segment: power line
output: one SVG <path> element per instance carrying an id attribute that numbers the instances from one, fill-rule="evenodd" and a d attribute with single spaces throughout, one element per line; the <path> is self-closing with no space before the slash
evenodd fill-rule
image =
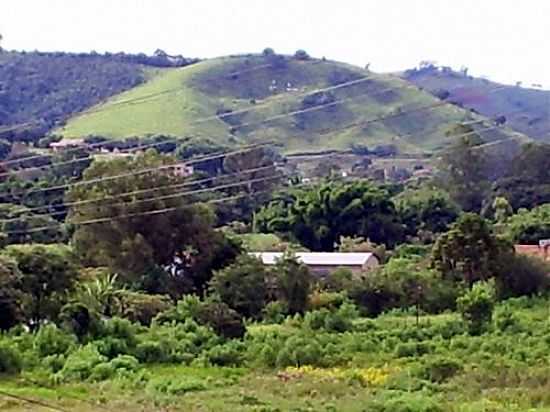
<path id="1" fill-rule="evenodd" d="M 89 199 L 66 203 L 62 206 L 68 207 L 100 203 L 106 203 L 106 205 L 111 207 L 116 206 L 132 206 L 137 204 L 181 197 L 184 196 L 194 195 L 242 186 L 245 185 L 250 185 L 264 181 L 277 180 L 283 177 L 283 173 L 279 175 L 257 178 L 236 182 L 218 185 L 211 187 L 180 192 L 171 193 L 166 195 L 140 199 L 128 202 L 108 203 L 107 201 L 131 195 L 140 192 L 146 192 L 158 190 L 165 188 L 171 187 L 170 185 L 159 188 L 144 189 L 136 191 L 118 194 L 114 196 L 108 196 L 103 198 Z M 218 176 L 217 178 L 223 178 L 261 170 L 273 169 L 273 166 L 265 166 L 267 167 L 257 168 L 242 172 L 229 175 Z M 32 215 L 31 218 L 48 217 L 65 214 L 65 211 Z M 28 217 L 16 217 L 7 219 L 1 219 L 0 224 L 5 223 L 10 223 L 16 221 L 24 221 Z M 173 185 L 173 187 L 178 187 L 191 184 L 198 184 L 198 182 L 189 182 Z M 28 210 L 24 210 L 20 213 L 28 212 Z M 211 180 L 214 178 L 204 179 L 205 180 Z"/>
<path id="2" fill-rule="evenodd" d="M 152 188 L 136 190 L 105 197 L 71 202 L 64 202 L 55 206 L 69 207 L 78 205 L 94 203 L 135 195 L 168 189 L 172 189 L 209 183 L 216 180 L 220 180 L 235 176 L 267 170 L 276 168 L 275 164 L 256 168 L 242 170 L 238 172 L 220 175 L 202 179 L 197 179 L 180 183 L 158 186 Z M 35 207 L 27 208 L 18 212 L 19 214 L 44 210 L 48 210 L 51 205 L 44 205 Z M 0 219 L 0 223 L 6 223 L 19 220 L 22 218 L 12 217 L 13 218 Z M 52 213 L 45 213 L 32 216 L 52 216 L 63 213 L 65 212 L 56 212 Z"/>
<path id="3" fill-rule="evenodd" d="M 386 93 L 390 91 L 406 88 L 416 88 L 416 86 L 409 84 L 403 85 L 403 86 L 388 88 L 377 92 L 373 94 L 362 93 L 360 95 L 342 99 L 308 108 L 277 115 L 254 123 L 243 124 L 239 127 L 244 127 L 253 124 L 261 124 L 272 121 L 276 119 L 292 116 L 297 114 L 310 112 L 319 110 L 348 101 L 359 98 Z M 60 165 L 64 165 L 81 162 L 89 161 L 89 157 L 80 158 L 57 163 L 52 165 L 40 166 L 22 169 L 14 172 L 8 172 L 0 173 L 0 177 L 10 175 L 26 172 L 33 170 L 39 170 L 48 169 Z M 180 140 L 176 139 L 172 141 L 164 141 L 138 146 L 128 150 L 131 151 L 152 147 L 173 142 L 177 142 Z M 42 188 L 33 190 L 29 193 L 51 190 L 60 189 L 67 185 L 61 185 L 53 188 Z M 358 79 L 353 81 L 348 82 L 348 86 L 352 82 L 354 84 L 365 79 Z M 343 85 L 343 83 L 336 86 L 331 86 L 331 88 L 339 87 Z M 192 162 L 197 162 L 202 159 L 193 159 Z M 374 118 L 371 122 L 376 120 Z M 328 87 L 323 90 L 329 89 Z"/>
<path id="4" fill-rule="evenodd" d="M 269 118 L 255 122 L 251 122 L 235 126 L 233 127 L 236 129 L 252 125 L 258 125 L 282 118 L 295 115 L 319 110 L 365 96 L 374 96 L 396 90 L 406 88 L 419 88 L 410 82 L 403 85 L 384 89 L 370 94 L 366 93 L 346 98 L 304 109 L 294 111 L 273 116 Z M 274 99 L 278 99 L 288 96 L 290 93 L 284 93 L 275 97 L 269 101 L 253 108 L 243 109 L 199 119 L 192 122 L 189 124 L 196 124 L 213 120 L 217 120 L 251 111 L 264 106 L 269 105 L 274 103 Z M 0 173 L 0 177 L 15 174 L 24 173 L 33 170 L 44 170 L 63 165 L 84 162 L 88 160 L 87 156 L 81 158 L 58 162 L 52 164 L 21 169 L 19 170 Z M 372 76 L 367 76 L 335 85 L 295 95 L 295 97 L 302 95 L 311 95 L 353 85 L 370 80 L 374 77 Z M 142 145 L 120 151 L 124 153 L 137 151 L 166 144 L 176 144 L 181 143 L 182 139 L 171 139 Z M 11 162 L 21 162 L 32 159 L 53 156 L 50 152 L 49 154 L 39 155 L 4 162 L 0 164 L 8 165 Z M 88 145 L 88 148 L 99 147 L 105 145 L 105 141 Z M 65 150 L 64 153 L 81 150 L 79 148 Z M 115 142 L 118 140 L 111 140 L 106 144 Z M 497 87 L 494 91 L 498 91 L 502 89 Z M 406 112 L 399 115 L 406 115 Z M 117 141 L 124 141 L 123 139 Z"/>
<path id="5" fill-rule="evenodd" d="M 35 193 L 62 189 L 82 185 L 94 183 L 104 180 L 112 180 L 124 177 L 141 174 L 164 169 L 169 169 L 175 166 L 175 164 L 171 165 L 165 165 L 153 168 L 144 169 L 120 175 L 110 176 L 72 183 L 49 187 L 33 189 L 24 193 L 18 195 L 27 195 Z M 390 118 L 397 117 L 424 110 L 430 110 L 436 107 L 450 103 L 444 102 L 438 102 L 433 104 L 397 113 L 391 113 L 387 115 L 375 117 L 367 120 L 353 123 L 337 130 L 339 131 L 389 119 Z M 211 156 L 208 155 L 182 163 L 184 165 L 188 165 L 221 157 L 241 152 L 242 150 Z M 495 126 L 465 134 L 466 135 L 488 131 L 502 127 L 496 124 Z M 327 132 L 319 132 L 321 135 L 333 133 L 335 132 L 329 128 Z M 258 144 L 250 146 L 244 150 L 254 147 L 259 147 L 266 144 Z M 507 114 L 519 112 L 523 110 L 518 110 Z M 311 109 L 317 109 L 321 106 L 317 106 Z M 382 92 L 387 92 L 387 88 Z M 483 120 L 479 120 L 478 122 L 483 122 Z M 297 113 L 292 111 L 292 114 Z M 412 134 L 407 136 L 414 136 Z"/>
<path id="6" fill-rule="evenodd" d="M 78 186 L 91 184 L 103 181 L 107 181 L 144 174 L 157 171 L 171 169 L 177 166 L 189 166 L 198 163 L 225 157 L 241 153 L 245 153 L 251 150 L 265 146 L 269 146 L 271 142 L 267 143 L 263 143 L 246 146 L 244 148 L 227 152 L 222 152 L 217 154 L 207 155 L 186 161 L 165 165 L 156 166 L 116 175 L 78 181 L 73 183 L 70 183 L 47 187 L 33 189 L 17 195 L 27 195 L 55 190 L 66 189 Z"/>
<path id="7" fill-rule="evenodd" d="M 202 123 L 207 121 L 218 120 L 255 110 L 262 107 L 271 105 L 274 101 L 290 95 L 295 97 L 306 96 L 312 94 L 334 90 L 346 87 L 367 81 L 376 77 L 374 76 L 365 76 L 360 78 L 352 80 L 335 85 L 316 89 L 296 94 L 289 92 L 282 93 L 265 102 L 246 109 L 242 109 L 217 115 L 213 115 L 202 118 L 189 123 L 190 125 Z M 4 166 L 40 158 L 44 158 L 53 156 L 52 152 L 46 154 L 36 155 L 18 159 L 8 160 L 0 163 L 0 166 Z M 135 151 L 164 144 L 181 142 L 181 139 L 173 139 L 146 145 L 141 145 L 130 149 L 129 151 Z M 123 142 L 127 139 L 118 139 L 107 142 L 100 142 L 88 145 L 87 147 L 92 148 L 104 146 L 105 144 L 119 142 Z M 79 150 L 79 148 L 66 150 L 65 153 L 68 153 L 72 151 Z M 101 109 L 106 111 L 108 107 Z M 81 113 L 86 115 L 86 112 Z"/>
<path id="8" fill-rule="evenodd" d="M 171 212 L 177 210 L 187 208 L 197 203 L 214 204 L 228 202 L 242 198 L 265 193 L 265 191 L 258 191 L 252 194 L 244 194 L 206 201 L 207 202 L 197 202 L 186 205 L 175 207 L 160 209 L 144 212 L 132 214 L 86 220 L 78 222 L 66 222 L 75 225 L 86 225 L 99 223 L 103 223 L 120 219 L 125 219 L 142 216 L 154 215 Z M 26 234 L 59 228 L 63 224 L 58 222 L 58 224 L 17 231 L 8 231 L 3 233 L 10 235 Z"/>

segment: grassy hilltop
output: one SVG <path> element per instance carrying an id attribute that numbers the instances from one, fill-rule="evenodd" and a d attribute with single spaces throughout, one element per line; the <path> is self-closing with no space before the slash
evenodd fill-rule
<path id="1" fill-rule="evenodd" d="M 197 63 L 186 67 L 160 70 L 147 82 L 120 94 L 74 117 L 56 132 L 70 138 L 94 134 L 115 138 L 160 134 L 209 138 L 225 144 L 273 140 L 282 144 L 288 152 L 315 151 L 329 149 L 349 149 L 352 144 L 370 147 L 392 143 L 405 153 L 429 152 L 446 146 L 449 142 L 444 133 L 452 124 L 460 121 L 482 119 L 471 112 L 443 102 L 412 84 L 395 76 L 374 73 L 349 65 L 326 60 L 306 59 L 271 54 L 222 57 Z M 512 132 L 504 128 L 484 135 L 487 140 L 496 140 L 513 136 Z M 366 124 L 367 120 L 383 116 L 387 119 Z M 317 94 L 311 91 L 335 86 L 334 88 Z M 304 109 L 308 111 L 281 117 L 275 117 Z M 369 79 L 338 87 L 338 85 L 364 78 Z M 442 105 L 423 110 L 415 110 L 438 104 Z M 230 116 L 231 111 L 247 111 Z"/>

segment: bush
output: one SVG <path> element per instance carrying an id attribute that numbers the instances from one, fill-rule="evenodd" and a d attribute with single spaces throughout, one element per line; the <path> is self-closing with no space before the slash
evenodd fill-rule
<path id="1" fill-rule="evenodd" d="M 300 335 L 290 337 L 286 340 L 276 356 L 276 366 L 279 367 L 311 365 L 320 365 L 323 359 L 323 355 L 321 346 L 317 340 L 312 336 Z"/>
<path id="2" fill-rule="evenodd" d="M 93 344 L 88 344 L 73 352 L 68 356 L 64 366 L 58 374 L 59 378 L 64 381 L 80 381 L 88 379 L 91 375 L 93 370 L 96 365 L 107 362 L 107 358 L 100 353 L 97 347 Z"/>
<path id="3" fill-rule="evenodd" d="M 215 346 L 206 352 L 206 359 L 210 364 L 220 366 L 239 366 L 242 364 L 244 357 L 244 344 L 241 342 L 235 341 L 231 341 L 224 344 Z"/>
<path id="4" fill-rule="evenodd" d="M 133 353 L 138 343 L 137 336 L 138 330 L 138 326 L 125 319 L 113 318 L 104 322 L 100 328 L 99 337 L 95 342 L 100 353 L 106 356 L 110 359 L 122 354 L 128 354 Z"/>
<path id="5" fill-rule="evenodd" d="M 284 321 L 288 314 L 288 305 L 283 301 L 274 301 L 269 303 L 264 307 L 263 312 L 263 318 L 264 322 L 269 323 L 281 324 Z"/>
<path id="6" fill-rule="evenodd" d="M 122 304 L 124 308 L 123 313 L 123 317 L 133 322 L 137 322 L 143 325 L 150 325 L 152 321 L 158 314 L 167 310 L 173 305 L 168 297 L 163 295 L 154 295 L 136 292 L 130 292 L 126 291 L 123 296 L 122 300 Z"/>
<path id="7" fill-rule="evenodd" d="M 309 298 L 308 309 L 311 310 L 318 310 L 324 308 L 331 310 L 333 310 L 339 307 L 343 304 L 347 297 L 345 293 L 339 292 L 324 292 L 316 291 L 311 294 Z"/>
<path id="8" fill-rule="evenodd" d="M 294 57 L 298 60 L 309 60 L 310 58 L 309 54 L 304 50 L 300 49 L 295 52 Z"/>
<path id="9" fill-rule="evenodd" d="M 183 395 L 189 392 L 200 391 L 207 389 L 207 388 L 203 381 L 198 379 L 186 376 L 182 376 L 177 378 L 169 377 L 156 378 L 150 381 L 147 385 L 146 390 L 149 392 L 158 393 L 166 395 Z"/>
<path id="10" fill-rule="evenodd" d="M 422 378 L 435 383 L 443 383 L 454 376 L 463 369 L 460 362 L 454 359 L 438 356 L 440 357 L 429 358 L 422 366 L 419 374 Z"/>
<path id="11" fill-rule="evenodd" d="M 548 276 L 550 269 L 549 265 L 539 259 L 517 254 L 509 254 L 501 258 L 500 265 L 499 274 L 495 279 L 498 298 L 503 299 L 527 295 L 534 295 L 548 290 L 550 283 Z"/>
<path id="12" fill-rule="evenodd" d="M 405 393 L 401 394 L 392 393 L 387 399 L 377 399 L 369 403 L 364 411 L 375 412 L 443 412 L 446 410 L 443 407 L 439 406 L 437 402 L 423 395 Z"/>
<path id="13" fill-rule="evenodd" d="M 62 307 L 59 318 L 61 322 L 62 327 L 76 335 L 79 340 L 82 340 L 87 334 L 95 334 L 99 331 L 100 324 L 99 316 L 95 312 L 90 310 L 87 306 L 81 303 L 69 303 Z"/>
<path id="14" fill-rule="evenodd" d="M 494 323 L 497 330 L 501 332 L 505 332 L 518 333 L 522 330 L 518 316 L 514 312 L 508 305 L 505 304 L 500 306 L 495 310 L 494 317 Z"/>
<path id="15" fill-rule="evenodd" d="M 0 373 L 16 373 L 20 371 L 22 366 L 22 358 L 21 354 L 18 349 L 15 348 L 13 344 L 6 340 L 0 340 Z"/>
<path id="16" fill-rule="evenodd" d="M 494 296 L 495 294 L 494 283 L 488 282 L 476 282 L 471 289 L 462 296 L 457 299 L 457 306 L 467 326 L 469 333 L 473 335 L 478 335 L 484 332 L 487 328 L 491 321 L 494 307 Z"/>
<path id="17" fill-rule="evenodd" d="M 61 355 L 65 354 L 76 345 L 76 340 L 74 335 L 71 335 L 62 330 L 57 328 L 57 326 L 50 324 L 41 327 L 37 333 L 34 340 L 34 347 L 40 357 L 44 357 L 52 355 Z"/>
<path id="18" fill-rule="evenodd" d="M 196 318 L 201 324 L 210 326 L 217 334 L 223 337 L 231 339 L 236 338 L 242 338 L 246 331 L 242 318 L 238 313 L 223 302 L 210 301 L 202 304 Z"/>
<path id="19" fill-rule="evenodd" d="M 268 274 L 266 269 L 262 262 L 257 258 L 244 254 L 239 256 L 235 262 L 222 270 L 215 272 L 210 284 L 211 290 L 220 297 L 223 302 L 243 316 L 248 317 L 258 318 L 267 301 L 267 280 Z"/>

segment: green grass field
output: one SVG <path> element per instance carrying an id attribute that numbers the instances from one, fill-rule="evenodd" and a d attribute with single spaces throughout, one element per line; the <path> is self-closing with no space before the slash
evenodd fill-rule
<path id="1" fill-rule="evenodd" d="M 69 120 L 65 126 L 55 132 L 69 138 L 91 135 L 100 135 L 118 139 L 133 136 L 160 134 L 182 137 L 209 138 L 231 144 L 273 140 L 283 145 L 287 153 L 328 149 L 347 149 L 353 144 L 362 144 L 371 147 L 383 144 L 395 144 L 404 154 L 436 150 L 449 144 L 444 132 L 456 122 L 479 118 L 474 114 L 449 104 L 429 109 L 415 110 L 436 104 L 438 99 L 395 76 L 371 73 L 356 67 L 330 61 L 312 60 L 301 61 L 287 57 L 279 66 L 269 64 L 265 56 L 251 55 L 212 59 L 183 68 L 158 70 L 151 73 L 148 82 L 113 98 Z M 304 107 L 304 97 L 312 91 L 366 76 L 370 80 L 332 90 L 328 106 L 289 116 L 285 114 L 322 104 L 322 100 Z M 510 132 L 504 129 L 491 138 L 500 139 L 511 136 Z M 244 112 L 221 119 L 218 113 L 244 110 Z M 372 122 L 367 121 L 381 118 L 385 119 Z"/>

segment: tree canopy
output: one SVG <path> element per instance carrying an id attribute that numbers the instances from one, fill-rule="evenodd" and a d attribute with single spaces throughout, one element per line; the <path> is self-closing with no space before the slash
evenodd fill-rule
<path id="1" fill-rule="evenodd" d="M 71 207 L 69 218 L 73 223 L 101 219 L 98 223 L 77 225 L 73 238 L 76 251 L 86 263 L 94 265 L 105 265 L 121 275 L 125 281 L 146 284 L 156 292 L 165 292 L 157 288 L 171 288 L 160 279 L 165 275 L 178 285 L 177 290 L 202 290 L 211 275 L 211 269 L 219 268 L 224 260 L 235 256 L 239 248 L 220 232 L 214 230 L 215 215 L 212 209 L 204 204 L 193 203 L 183 195 L 179 195 L 184 178 L 174 174 L 168 166 L 173 163 L 173 159 L 150 151 L 137 157 L 95 162 L 84 172 L 84 179 L 99 179 L 95 183 L 73 187 L 66 197 L 72 202 L 85 202 Z M 127 173 L 127 177 L 104 180 L 100 178 Z M 145 173 L 133 174 L 127 172 L 146 169 L 151 171 Z M 116 216 L 127 216 L 117 220 Z"/>
<path id="2" fill-rule="evenodd" d="M 383 243 L 391 247 L 403 240 L 404 230 L 391 199 L 388 191 L 364 181 L 345 182 L 328 182 L 306 188 L 293 189 L 276 197 L 256 214 L 256 226 L 261 231 L 285 233 L 309 249 L 316 251 L 334 251 L 341 236 L 354 236 L 363 237 L 377 243 Z"/>

